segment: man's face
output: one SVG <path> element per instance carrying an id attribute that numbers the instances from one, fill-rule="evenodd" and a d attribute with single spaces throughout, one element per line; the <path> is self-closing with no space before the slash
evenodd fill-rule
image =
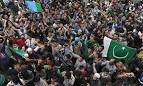
<path id="1" fill-rule="evenodd" d="M 100 47 L 99 46 L 98 51 L 102 51 L 103 49 L 103 47 Z"/>
<path id="2" fill-rule="evenodd" d="M 8 16 L 6 15 L 4 15 L 4 19 L 8 19 Z"/>
<path id="3" fill-rule="evenodd" d="M 49 31 L 48 36 L 52 36 L 52 33 L 50 32 Z"/>
<path id="4" fill-rule="evenodd" d="M 67 61 L 68 61 L 68 58 L 65 56 L 64 60 Z"/>
<path id="5" fill-rule="evenodd" d="M 63 24 L 60 24 L 60 28 L 64 27 L 63 26 Z"/>
<path id="6" fill-rule="evenodd" d="M 95 75 L 93 75 L 93 80 L 96 80 L 97 79 Z"/>
<path id="7" fill-rule="evenodd" d="M 83 58 L 81 57 L 79 57 L 78 61 L 79 59 L 79 62 L 82 62 Z"/>
<path id="8" fill-rule="evenodd" d="M 56 42 L 52 42 L 52 46 L 55 47 L 57 47 L 58 44 Z"/>
<path id="9" fill-rule="evenodd" d="M 49 11 L 48 8 L 45 8 L 45 12 L 48 12 Z"/>
<path id="10" fill-rule="evenodd" d="M 91 35 L 90 38 L 92 40 L 94 40 L 94 35 Z"/>
<path id="11" fill-rule="evenodd" d="M 117 40 L 118 39 L 118 35 L 115 34 L 113 37 L 113 39 Z"/>
<path id="12" fill-rule="evenodd" d="M 16 64 L 15 66 L 14 64 L 14 68 L 17 70 L 20 70 L 21 66 L 20 68 L 20 64 Z"/>
<path id="13" fill-rule="evenodd" d="M 109 62 L 110 65 L 113 65 L 115 61 L 114 59 L 111 59 Z"/>

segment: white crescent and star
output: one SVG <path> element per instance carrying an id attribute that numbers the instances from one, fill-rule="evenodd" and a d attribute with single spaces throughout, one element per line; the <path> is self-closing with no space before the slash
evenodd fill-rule
<path id="1" fill-rule="evenodd" d="M 117 58 L 118 59 L 123 59 L 127 57 L 129 53 L 129 52 L 124 56 L 116 56 L 115 53 L 115 48 L 118 46 L 116 45 L 113 49 L 113 57 Z M 122 47 L 122 50 L 125 50 L 125 47 Z"/>

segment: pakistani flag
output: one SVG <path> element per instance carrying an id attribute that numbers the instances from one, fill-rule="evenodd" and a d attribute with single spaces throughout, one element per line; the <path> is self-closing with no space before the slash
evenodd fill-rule
<path id="1" fill-rule="evenodd" d="M 103 57 L 114 58 L 119 60 L 123 60 L 128 63 L 129 62 L 130 62 L 136 53 L 137 52 L 136 49 L 132 48 L 129 47 L 117 41 L 111 39 L 107 37 L 104 37 L 103 43 L 104 43 Z"/>
<path id="2" fill-rule="evenodd" d="M 42 7 L 40 3 L 33 1 L 25 1 L 25 3 L 28 8 L 31 12 L 42 12 Z"/>

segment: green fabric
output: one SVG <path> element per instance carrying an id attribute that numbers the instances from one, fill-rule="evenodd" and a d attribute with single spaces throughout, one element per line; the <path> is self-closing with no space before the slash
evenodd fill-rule
<path id="1" fill-rule="evenodd" d="M 113 16 L 115 15 L 115 12 L 110 8 L 109 7 L 108 12 L 109 14 Z"/>
<path id="2" fill-rule="evenodd" d="M 89 40 L 88 39 L 87 44 L 88 48 L 90 48 L 94 47 L 95 41 Z"/>
<path id="3" fill-rule="evenodd" d="M 5 79 L 4 75 L 0 74 L 0 86 L 2 86 L 4 84 L 5 80 Z"/>
<path id="4" fill-rule="evenodd" d="M 57 71 L 58 76 L 59 75 L 62 76 L 62 74 L 59 68 Z"/>
<path id="5" fill-rule="evenodd" d="M 41 4 L 36 2 L 37 3 L 35 3 L 37 8 L 37 12 L 42 12 L 42 9 Z"/>
<path id="6" fill-rule="evenodd" d="M 89 54 L 88 51 L 88 47 L 87 40 L 83 40 L 85 41 L 82 41 L 82 56 L 86 59 L 88 59 Z"/>
<path id="7" fill-rule="evenodd" d="M 127 61 L 127 63 L 131 61 L 132 57 L 133 58 L 137 51 L 136 50 L 136 49 L 131 48 L 121 43 L 114 40 L 112 40 L 109 47 L 107 55 L 109 58 L 113 58 L 113 57 L 117 59 L 125 60 L 126 63 Z"/>
<path id="8" fill-rule="evenodd" d="M 22 50 L 14 48 L 10 48 L 11 51 L 19 55 L 24 58 L 24 56 L 26 53 Z"/>

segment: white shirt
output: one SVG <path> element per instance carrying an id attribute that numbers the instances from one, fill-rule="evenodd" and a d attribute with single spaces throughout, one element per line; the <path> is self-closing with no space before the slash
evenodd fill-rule
<path id="1" fill-rule="evenodd" d="M 47 82 L 41 78 L 40 77 L 40 81 L 35 84 L 35 86 L 48 86 Z"/>
<path id="2" fill-rule="evenodd" d="M 34 46 L 36 43 L 36 41 L 33 37 L 31 40 L 29 39 L 26 40 L 26 46 L 31 47 L 29 48 L 34 48 L 36 46 Z"/>
<path id="3" fill-rule="evenodd" d="M 77 71 L 81 65 L 82 66 L 86 67 L 86 61 L 84 60 L 80 62 L 79 60 L 76 60 L 75 67 Z"/>

